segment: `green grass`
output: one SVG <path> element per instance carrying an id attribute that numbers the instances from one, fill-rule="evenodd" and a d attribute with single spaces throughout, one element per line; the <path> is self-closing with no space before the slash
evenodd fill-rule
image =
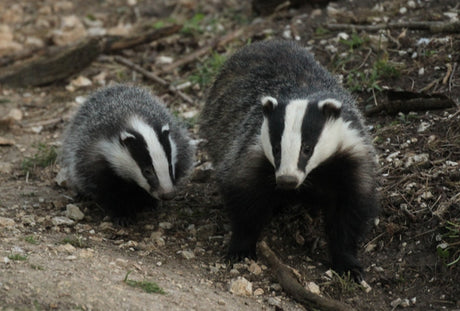
<path id="1" fill-rule="evenodd" d="M 75 234 L 76 235 L 65 237 L 61 242 L 61 244 L 69 244 L 77 248 L 86 248 L 88 247 L 88 243 L 85 241 L 84 240 L 83 236 Z"/>
<path id="2" fill-rule="evenodd" d="M 350 39 L 341 39 L 339 42 L 349 47 L 350 50 L 353 50 L 361 47 L 364 43 L 368 41 L 367 39 L 364 39 L 355 33 L 352 33 Z"/>
<path id="3" fill-rule="evenodd" d="M 358 290 L 363 288 L 363 286 L 355 282 L 351 276 L 349 271 L 346 275 L 341 276 L 336 272 L 332 270 L 331 270 L 333 275 L 332 282 L 334 284 L 339 288 L 340 292 L 344 295 L 350 295 L 354 293 Z"/>
<path id="4" fill-rule="evenodd" d="M 12 254 L 8 255 L 8 257 L 10 260 L 19 261 L 23 261 L 27 260 L 27 256 L 26 255 L 16 254 Z"/>
<path id="5" fill-rule="evenodd" d="M 30 267 L 34 270 L 38 270 L 42 271 L 46 269 L 42 266 L 34 264 L 30 264 Z"/>
<path id="6" fill-rule="evenodd" d="M 190 82 L 197 84 L 201 87 L 204 87 L 210 84 L 213 80 L 222 66 L 226 59 L 226 56 L 218 53 L 214 51 L 211 56 L 202 63 L 197 66 L 197 70 L 189 77 Z"/>
<path id="7" fill-rule="evenodd" d="M 164 290 L 160 287 L 154 282 L 146 281 L 141 281 L 129 280 L 128 277 L 131 272 L 132 271 L 128 271 L 123 282 L 132 287 L 139 288 L 143 290 L 148 293 L 152 293 L 165 294 Z"/>
<path id="8" fill-rule="evenodd" d="M 346 80 L 346 84 L 348 88 L 352 91 L 365 91 L 373 89 L 377 91 L 383 91 L 381 86 L 382 80 L 395 79 L 400 77 L 400 71 L 396 65 L 383 58 L 378 60 L 373 64 L 372 68 L 367 71 L 351 70 L 347 76 Z"/>
<path id="9" fill-rule="evenodd" d="M 25 241 L 31 244 L 37 245 L 38 244 L 39 244 L 38 240 L 36 240 L 34 236 L 28 236 L 24 238 Z"/>
<path id="10" fill-rule="evenodd" d="M 201 34 L 204 32 L 204 28 L 203 21 L 205 17 L 206 16 L 202 13 L 196 13 L 191 19 L 186 21 L 183 26 L 181 30 L 181 33 L 185 35 L 190 35 Z"/>
<path id="11" fill-rule="evenodd" d="M 455 219 L 451 221 L 447 221 L 443 228 L 444 233 L 441 235 L 442 241 L 437 246 L 437 251 L 438 255 L 448 267 L 453 266 L 459 264 L 460 260 L 460 219 Z"/>
<path id="12" fill-rule="evenodd" d="M 43 143 L 39 143 L 37 146 L 37 152 L 31 157 L 25 157 L 22 162 L 21 166 L 24 172 L 29 172 L 37 167 L 41 167 L 43 168 L 51 165 L 55 163 L 57 155 L 56 147 L 47 145 Z"/>

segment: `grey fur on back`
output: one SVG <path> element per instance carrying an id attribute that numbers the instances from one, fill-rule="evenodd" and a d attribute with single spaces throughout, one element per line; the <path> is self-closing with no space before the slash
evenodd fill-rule
<path id="1" fill-rule="evenodd" d="M 210 91 L 200 117 L 200 136 L 212 142 L 206 146 L 208 153 L 220 172 L 219 178 L 224 179 L 229 170 L 239 166 L 238 161 L 247 162 L 253 156 L 263 156 L 262 151 L 254 152 L 263 119 L 262 108 L 260 102 L 261 96 L 270 96 L 283 100 L 306 98 L 314 99 L 332 97 L 342 100 L 342 117 L 346 120 L 352 122 L 351 126 L 359 130 L 365 142 L 370 144 L 370 140 L 365 133 L 361 115 L 355 106 L 355 102 L 351 95 L 339 85 L 335 78 L 314 60 L 313 56 L 302 47 L 293 41 L 275 40 L 254 43 L 244 47 L 230 57 L 223 67 Z"/>
<path id="2" fill-rule="evenodd" d="M 152 95 L 145 89 L 133 86 L 115 85 L 100 89 L 91 95 L 79 109 L 65 131 L 63 137 L 63 142 L 59 158 L 62 165 L 67 171 L 68 183 L 76 191 L 82 194 L 90 193 L 96 191 L 92 177 L 98 173 L 95 166 L 101 159 L 102 155 L 96 152 L 95 144 L 102 139 L 109 140 L 118 136 L 121 131 L 126 128 L 126 124 L 131 116 L 136 115 L 159 132 L 164 124 L 169 124 L 171 136 L 177 145 L 176 181 L 187 174 L 192 167 L 194 150 L 190 145 L 187 131 L 172 117 L 160 99 Z"/>

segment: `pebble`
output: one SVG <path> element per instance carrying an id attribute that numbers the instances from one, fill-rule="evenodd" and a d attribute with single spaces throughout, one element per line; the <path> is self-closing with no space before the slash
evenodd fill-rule
<path id="1" fill-rule="evenodd" d="M 390 302 L 391 307 L 395 308 L 399 306 L 401 304 L 402 300 L 401 298 L 398 298 Z"/>
<path id="2" fill-rule="evenodd" d="M 262 269 L 261 268 L 257 263 L 253 262 L 253 264 L 252 262 L 248 268 L 248 271 L 253 274 L 256 275 L 260 275 L 262 273 Z"/>
<path id="3" fill-rule="evenodd" d="M 278 283 L 274 283 L 270 285 L 270 288 L 275 291 L 281 291 L 282 289 L 281 285 Z"/>
<path id="4" fill-rule="evenodd" d="M 67 217 L 59 216 L 55 216 L 57 217 L 53 217 L 51 221 L 52 221 L 52 224 L 56 226 L 63 225 L 73 225 L 75 222 Z"/>
<path id="5" fill-rule="evenodd" d="M 267 301 L 268 304 L 272 306 L 274 306 L 282 310 L 284 310 L 281 307 L 281 299 L 277 297 L 269 297 Z"/>
<path id="6" fill-rule="evenodd" d="M 257 288 L 253 293 L 254 296 L 259 296 L 264 294 L 264 290 L 261 288 Z"/>
<path id="7" fill-rule="evenodd" d="M 195 258 L 195 254 L 191 251 L 183 250 L 185 251 L 181 251 L 181 256 L 186 259 L 189 260 Z"/>
<path id="8" fill-rule="evenodd" d="M 319 287 L 316 283 L 312 282 L 307 282 L 305 286 L 306 289 L 312 293 L 319 295 L 320 295 L 321 291 L 320 293 L 320 289 Z"/>
<path id="9" fill-rule="evenodd" d="M 230 275 L 236 276 L 240 274 L 240 272 L 236 269 L 231 269 L 229 273 L 230 273 Z"/>
<path id="10" fill-rule="evenodd" d="M 0 227 L 11 227 L 15 225 L 15 221 L 13 219 L 4 217 L 0 217 Z"/>
<path id="11" fill-rule="evenodd" d="M 83 214 L 77 205 L 73 204 L 67 204 L 66 209 L 66 217 L 70 218 L 70 219 L 78 221 L 83 219 L 85 215 Z"/>
<path id="12" fill-rule="evenodd" d="M 159 222 L 159 227 L 163 229 L 168 230 L 172 228 L 173 227 L 172 223 L 168 222 L 161 222 L 160 224 Z"/>
<path id="13" fill-rule="evenodd" d="M 57 251 L 62 253 L 73 254 L 76 250 L 76 248 L 70 244 L 68 243 L 60 245 L 57 247 Z"/>
<path id="14" fill-rule="evenodd" d="M 252 288 L 252 283 L 243 277 L 238 277 L 238 278 L 231 281 L 230 288 L 230 292 L 236 295 L 247 296 L 252 296 L 253 291 Z"/>
<path id="15" fill-rule="evenodd" d="M 417 166 L 422 166 L 429 163 L 429 154 L 427 153 L 421 153 L 423 154 L 419 154 L 413 155 L 408 157 L 404 165 L 407 169 L 415 164 L 417 164 Z"/>

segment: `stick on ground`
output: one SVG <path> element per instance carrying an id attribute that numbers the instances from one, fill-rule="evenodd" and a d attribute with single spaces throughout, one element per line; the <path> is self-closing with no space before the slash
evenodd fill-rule
<path id="1" fill-rule="evenodd" d="M 262 241 L 258 246 L 263 259 L 265 259 L 274 275 L 285 292 L 298 302 L 308 308 L 324 311 L 353 311 L 353 308 L 336 300 L 325 298 L 307 291 L 298 281 L 288 266 L 282 263 L 280 259 L 276 255 L 268 246 L 266 242 Z"/>

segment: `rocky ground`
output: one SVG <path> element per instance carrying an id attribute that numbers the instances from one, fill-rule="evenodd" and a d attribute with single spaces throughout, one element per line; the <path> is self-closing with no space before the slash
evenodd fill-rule
<path id="1" fill-rule="evenodd" d="M 367 282 L 372 288 L 369 292 L 348 280 L 327 273 L 329 263 L 320 219 L 294 208 L 279 216 L 263 233 L 270 246 L 284 262 L 300 272 L 303 285 L 320 291 L 321 295 L 339 300 L 359 310 L 391 310 L 405 308 L 416 310 L 460 310 L 460 67 L 460 36 L 458 28 L 448 32 L 432 28 L 418 29 L 413 22 L 458 22 L 459 5 L 455 0 L 435 1 L 390 0 L 384 1 L 318 1 L 298 7 L 280 6 L 274 13 L 260 17 L 254 14 L 249 3 L 227 0 L 202 1 L 198 0 L 20 1 L 5 0 L 0 3 L 0 70 L 14 62 L 21 63 L 25 57 L 42 55 L 41 50 L 68 45 L 88 36 L 131 35 L 139 31 L 176 24 L 183 25 L 177 33 L 154 41 L 100 57 L 77 75 L 43 86 L 16 88 L 0 84 L 0 302 L 1 310 L 306 310 L 282 290 L 264 261 L 229 264 L 223 258 L 229 238 L 229 225 L 205 155 L 198 149 L 195 171 L 176 199 L 141 215 L 137 225 L 119 229 L 94 203 L 75 200 L 70 191 L 55 182 L 59 167 L 55 161 L 61 133 L 75 109 L 93 89 L 115 82 L 132 83 L 148 87 L 163 99 L 174 113 L 185 122 L 197 143 L 196 120 L 209 84 L 223 61 L 239 47 L 249 42 L 278 37 L 298 40 L 305 46 L 356 95 L 371 130 L 381 166 L 379 173 L 382 211 L 360 251 Z M 119 63 L 115 56 L 120 56 L 165 80 L 167 87 Z M 205 51 L 177 67 L 177 62 L 198 51 Z M 163 293 L 145 286 L 157 283 Z M 171 90 L 169 84 L 183 93 Z M 387 23 L 393 26 L 375 27 Z"/>

